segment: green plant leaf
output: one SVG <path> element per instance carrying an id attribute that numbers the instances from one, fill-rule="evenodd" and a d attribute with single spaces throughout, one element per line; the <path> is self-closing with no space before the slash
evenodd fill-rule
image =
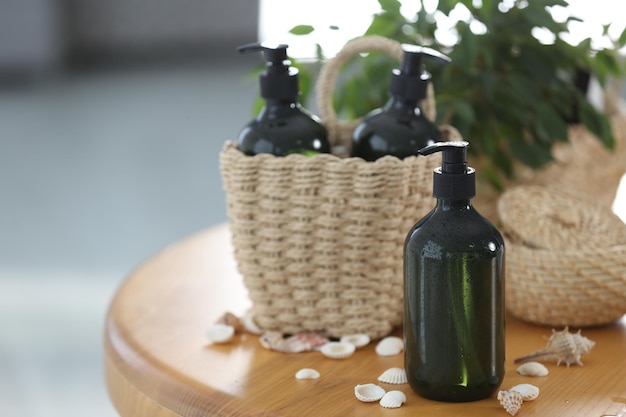
<path id="1" fill-rule="evenodd" d="M 607 116 L 599 112 L 585 99 L 580 99 L 578 103 L 579 107 L 579 117 L 583 124 L 588 128 L 590 132 L 597 136 L 603 144 L 612 150 L 615 146 L 615 139 L 612 133 L 611 125 Z"/>
<path id="2" fill-rule="evenodd" d="M 550 146 L 539 144 L 530 144 L 523 140 L 515 140 L 510 142 L 509 146 L 513 155 L 523 163 L 528 166 L 536 169 L 541 167 L 553 160 Z"/>
<path id="3" fill-rule="evenodd" d="M 399 29 L 397 21 L 394 17 L 388 14 L 379 14 L 375 15 L 369 27 L 366 31 L 365 35 L 376 35 L 394 38 L 397 34 L 398 29 Z"/>
<path id="4" fill-rule="evenodd" d="M 447 16 L 449 15 L 453 8 L 457 5 L 458 1 L 456 0 L 439 0 L 437 8 L 437 10 L 443 13 Z M 425 7 L 423 3 L 425 2 L 421 1 L 420 2 L 422 9 Z"/>
<path id="5" fill-rule="evenodd" d="M 618 43 L 618 47 L 622 47 L 626 45 L 626 28 L 625 28 L 620 35 L 617 41 Z"/>
<path id="6" fill-rule="evenodd" d="M 401 15 L 400 11 L 401 5 L 400 1 L 396 0 L 378 0 L 378 2 L 381 7 L 381 9 L 393 16 L 396 17 L 400 17 Z"/>
<path id="7" fill-rule="evenodd" d="M 313 32 L 314 31 L 314 27 L 310 25 L 296 25 L 288 32 L 295 35 L 307 35 Z"/>

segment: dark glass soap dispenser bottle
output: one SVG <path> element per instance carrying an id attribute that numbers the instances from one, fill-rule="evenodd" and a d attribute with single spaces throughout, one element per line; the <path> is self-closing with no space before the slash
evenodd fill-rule
<path id="1" fill-rule="evenodd" d="M 425 117 L 419 103 L 427 97 L 427 87 L 431 77 L 424 67 L 423 58 L 430 58 L 442 62 L 450 62 L 448 57 L 430 48 L 413 45 L 402 44 L 403 58 L 400 69 L 393 69 L 389 91 L 390 97 L 384 107 L 370 112 L 356 127 L 353 134 L 351 156 L 360 157 L 368 161 L 373 161 L 385 155 L 392 155 L 402 159 L 409 156 L 418 154 L 418 150 L 432 143 L 440 141 L 441 137 L 437 126 Z"/>
<path id="2" fill-rule="evenodd" d="M 249 156 L 261 153 L 269 153 L 279 156 L 283 156 L 293 153 L 299 153 L 307 155 L 330 152 L 330 146 L 326 129 L 321 123 L 319 118 L 304 108 L 298 101 L 299 90 L 298 77 L 298 70 L 290 65 L 286 52 L 288 44 L 251 43 L 238 48 L 240 53 L 263 52 L 266 62 L 266 67 L 260 75 L 260 93 L 265 102 L 263 107 L 257 117 L 244 126 L 237 137 L 237 148 Z"/>
<path id="3" fill-rule="evenodd" d="M 504 294 L 505 251 L 503 238 L 497 228 L 474 209 L 470 200 L 475 196 L 475 170 L 466 164 L 468 142 L 438 142 L 420 150 L 422 156 L 442 151 L 442 166 L 434 170 L 433 196 L 437 199 L 436 207 L 410 230 L 405 242 L 404 255 L 404 320 L 405 366 L 410 386 L 419 395 L 429 399 L 451 402 L 473 401 L 489 397 L 497 390 L 503 380 L 505 360 L 505 317 Z"/>

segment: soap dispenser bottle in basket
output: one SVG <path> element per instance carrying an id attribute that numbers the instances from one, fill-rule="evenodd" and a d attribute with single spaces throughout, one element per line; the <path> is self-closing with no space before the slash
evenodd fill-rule
<path id="1" fill-rule="evenodd" d="M 256 118 L 243 127 L 239 134 L 236 142 L 238 149 L 248 155 L 255 155 L 261 153 L 268 153 L 280 156 L 296 153 L 311 155 L 330 152 L 330 145 L 326 129 L 321 123 L 319 118 L 304 108 L 298 101 L 299 89 L 297 68 L 292 67 L 286 52 L 288 44 L 251 43 L 238 48 L 240 53 L 263 52 L 266 60 L 266 68 L 260 75 L 260 90 L 261 96 L 265 101 L 264 106 Z"/>
<path id="2" fill-rule="evenodd" d="M 430 48 L 406 44 L 402 44 L 403 58 L 400 69 L 393 69 L 389 90 L 390 98 L 384 106 L 369 113 L 356 127 L 353 134 L 351 156 L 360 157 L 368 161 L 373 161 L 385 155 L 392 155 L 402 159 L 409 156 L 418 154 L 418 150 L 430 144 L 441 141 L 441 136 L 436 125 L 426 117 L 419 103 L 427 97 L 427 89 L 431 76 L 424 68 L 423 62 L 424 58 L 430 58 L 442 62 L 450 62 L 448 57 Z"/>
<path id="3" fill-rule="evenodd" d="M 433 193 L 437 200 L 436 207 L 410 230 L 405 241 L 404 258 L 404 318 L 405 366 L 409 383 L 414 391 L 423 397 L 435 400 L 453 402 L 473 401 L 489 397 L 498 389 L 504 376 L 505 354 L 505 318 L 504 291 L 505 251 L 503 238 L 495 226 L 477 212 L 470 201 L 475 195 L 475 170 L 467 165 L 467 141 L 436 143 L 420 150 L 422 156 L 442 151 L 442 166 L 434 170 Z"/>

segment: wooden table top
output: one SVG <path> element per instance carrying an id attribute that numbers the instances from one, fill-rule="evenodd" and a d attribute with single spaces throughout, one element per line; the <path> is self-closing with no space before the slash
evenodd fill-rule
<path id="1" fill-rule="evenodd" d="M 403 356 L 381 357 L 374 352 L 375 342 L 357 351 L 352 357 L 341 360 L 327 359 L 318 352 L 288 354 L 265 350 L 253 334 L 237 335 L 230 344 L 211 345 L 206 338 L 205 330 L 227 310 L 241 316 L 250 306 L 242 280 L 236 271 L 227 225 L 220 225 L 197 234 L 166 248 L 135 270 L 120 287 L 110 306 L 104 330 L 104 356 L 105 376 L 110 399 L 122 417 L 205 416 L 461 416 L 508 416 L 495 397 L 471 403 L 440 403 L 419 398 L 407 385 L 392 386 L 376 382 L 377 376 L 388 367 L 403 367 Z M 606 327 L 583 329 L 583 335 L 595 341 L 597 345 L 582 359 L 585 366 L 557 367 L 555 363 L 545 363 L 551 373 L 545 377 L 525 377 L 518 375 L 512 359 L 543 347 L 552 329 L 528 324 L 507 316 L 507 350 L 506 373 L 502 389 L 526 382 L 540 387 L 539 399 L 523 404 L 518 416 L 540 416 L 597 417 L 616 414 L 623 409 L 626 395 L 626 318 Z M 407 402 L 399 409 L 384 409 L 376 403 L 362 403 L 353 396 L 354 385 L 375 382 L 388 390 L 399 389 L 407 395 Z M 322 374 L 318 380 L 296 380 L 294 375 L 300 368 L 315 368 Z"/>

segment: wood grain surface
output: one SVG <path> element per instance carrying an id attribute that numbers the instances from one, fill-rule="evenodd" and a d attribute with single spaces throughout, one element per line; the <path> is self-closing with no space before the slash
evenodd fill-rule
<path id="1" fill-rule="evenodd" d="M 104 358 L 105 376 L 110 399 L 122 417 L 223 416 L 463 416 L 508 416 L 495 397 L 480 401 L 460 404 L 435 402 L 420 398 L 406 385 L 393 386 L 376 382 L 378 375 L 388 367 L 403 367 L 403 356 L 383 357 L 376 355 L 374 342 L 343 361 L 329 359 L 316 352 L 289 354 L 268 351 L 259 344 L 257 336 L 250 334 L 237 335 L 230 344 L 212 346 L 205 337 L 205 329 L 227 310 L 241 316 L 251 305 L 235 266 L 227 224 L 197 234 L 166 248 L 135 270 L 123 283 L 111 303 L 104 329 Z M 545 378 L 524 377 L 517 374 L 513 358 L 532 352 L 544 346 L 551 329 L 528 324 L 509 316 L 507 320 L 507 351 L 506 374 L 502 389 L 521 383 L 532 383 L 540 388 L 539 399 L 523 404 L 518 416 L 540 416 L 597 417 L 616 414 L 623 409 L 626 395 L 626 318 L 606 327 L 583 329 L 583 334 L 596 342 L 596 346 L 583 358 L 584 366 L 557 367 L 555 363 L 545 363 L 551 373 Z M 398 409 L 384 409 L 376 403 L 361 403 L 353 396 L 354 385 L 375 382 L 388 390 L 399 389 L 407 395 L 407 403 Z M 295 380 L 294 373 L 304 367 L 316 368 L 322 375 L 318 380 Z"/>

